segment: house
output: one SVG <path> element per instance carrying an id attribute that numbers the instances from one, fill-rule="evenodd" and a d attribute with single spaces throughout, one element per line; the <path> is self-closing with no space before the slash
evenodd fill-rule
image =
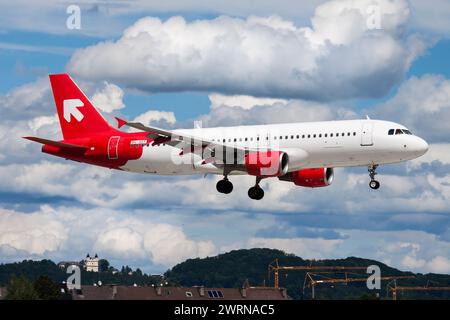
<path id="1" fill-rule="evenodd" d="M 226 288 L 184 287 L 150 287 L 128 286 L 107 285 L 103 286 L 82 286 L 80 290 L 74 290 L 72 294 L 73 300 L 292 300 L 287 294 L 286 289 L 267 287 Z"/>
<path id="2" fill-rule="evenodd" d="M 99 259 L 97 254 L 96 253 L 94 257 L 90 257 L 89 253 L 88 253 L 84 262 L 86 270 L 86 271 L 91 272 L 99 272 Z"/>

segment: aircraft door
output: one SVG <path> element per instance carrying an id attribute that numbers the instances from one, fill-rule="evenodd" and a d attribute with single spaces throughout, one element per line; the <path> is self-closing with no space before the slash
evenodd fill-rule
<path id="1" fill-rule="evenodd" d="M 361 146 L 372 146 L 373 144 L 373 123 L 369 121 L 364 121 L 362 125 L 361 134 Z"/>
<path id="2" fill-rule="evenodd" d="M 118 146 L 120 138 L 120 136 L 111 136 L 108 143 L 108 159 L 110 160 L 114 160 L 118 159 Z"/>

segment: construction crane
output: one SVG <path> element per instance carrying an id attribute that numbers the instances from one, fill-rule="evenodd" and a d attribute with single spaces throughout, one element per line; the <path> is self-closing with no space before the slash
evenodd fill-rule
<path id="1" fill-rule="evenodd" d="M 400 292 L 405 291 L 450 291 L 450 287 L 448 286 L 443 287 L 435 286 L 429 286 L 428 282 L 426 286 L 397 286 L 397 285 L 396 280 L 392 281 L 387 285 L 387 289 L 388 293 L 392 293 L 392 298 L 393 300 L 397 300 L 397 292 L 400 291 Z M 394 285 L 391 285 L 392 282 L 394 282 Z"/>
<path id="2" fill-rule="evenodd" d="M 268 278 L 270 282 L 270 278 L 271 272 L 274 272 L 274 287 L 279 289 L 279 271 L 287 271 L 296 270 L 305 271 L 328 270 L 338 271 L 349 270 L 367 270 L 367 267 L 359 266 L 302 266 L 280 266 L 277 258 L 268 265 Z"/>
<path id="3" fill-rule="evenodd" d="M 362 274 L 344 272 L 345 276 L 344 278 L 335 278 L 327 277 L 323 274 L 336 274 L 332 272 L 315 272 L 317 273 L 306 272 L 303 288 L 303 295 L 306 288 L 311 287 L 311 293 L 312 299 L 315 299 L 315 287 L 317 284 L 332 283 L 346 283 L 344 284 L 355 282 L 364 282 L 368 280 L 369 275 L 362 277 L 348 277 L 349 274 L 356 276 L 362 276 Z M 413 276 L 379 276 L 380 281 L 416 278 Z M 320 279 L 314 279 L 313 276 L 318 276 L 323 277 Z"/>

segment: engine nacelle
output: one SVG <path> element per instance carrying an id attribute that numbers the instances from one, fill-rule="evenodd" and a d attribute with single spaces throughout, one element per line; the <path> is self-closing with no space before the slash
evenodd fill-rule
<path id="1" fill-rule="evenodd" d="M 252 152 L 248 153 L 245 157 L 245 166 L 248 174 L 256 176 L 267 177 L 275 177 L 284 175 L 287 173 L 289 160 L 287 153 L 280 151 L 272 151 L 270 150 L 265 152 Z"/>
<path id="2" fill-rule="evenodd" d="M 332 182 L 334 177 L 334 172 L 333 168 L 313 168 L 309 169 L 302 169 L 297 171 L 291 172 L 279 178 L 281 180 L 293 182 L 295 185 L 305 187 L 310 187 L 312 188 L 329 186 Z"/>

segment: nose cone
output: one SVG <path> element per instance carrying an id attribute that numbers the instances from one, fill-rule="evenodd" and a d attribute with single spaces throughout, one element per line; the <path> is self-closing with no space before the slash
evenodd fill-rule
<path id="1" fill-rule="evenodd" d="M 417 156 L 420 156 L 424 154 L 428 151 L 429 147 L 428 143 L 423 139 L 418 137 L 415 137 L 415 140 L 412 147 Z"/>

